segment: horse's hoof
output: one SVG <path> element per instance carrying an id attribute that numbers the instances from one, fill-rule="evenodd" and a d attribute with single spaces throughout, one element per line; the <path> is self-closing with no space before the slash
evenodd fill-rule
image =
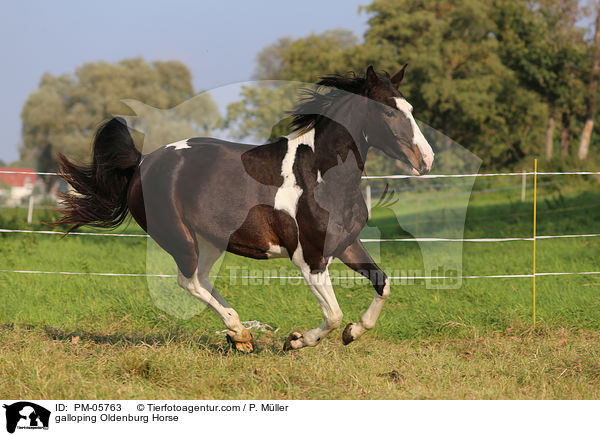
<path id="1" fill-rule="evenodd" d="M 233 334 L 228 333 L 226 337 L 228 342 L 230 343 L 233 350 L 244 353 L 250 353 L 254 350 L 253 343 L 253 339 L 252 335 L 248 332 L 243 335 L 245 340 L 241 341 L 237 341 L 232 338 L 234 332 L 230 332 Z"/>
<path id="2" fill-rule="evenodd" d="M 347 345 L 354 341 L 355 339 L 351 332 L 354 323 L 349 323 L 345 328 L 342 334 L 342 341 L 344 345 Z"/>
<path id="3" fill-rule="evenodd" d="M 233 347 L 236 351 L 244 353 L 250 353 L 254 350 L 253 346 L 253 342 L 249 341 L 251 342 L 234 342 Z"/>
<path id="4" fill-rule="evenodd" d="M 302 338 L 302 334 L 301 334 L 297 332 L 292 332 L 288 337 L 284 343 L 283 348 L 284 351 L 287 351 L 300 348 L 302 347 L 302 344 L 300 340 Z M 297 342 L 300 341 L 300 344 L 294 343 Z"/>

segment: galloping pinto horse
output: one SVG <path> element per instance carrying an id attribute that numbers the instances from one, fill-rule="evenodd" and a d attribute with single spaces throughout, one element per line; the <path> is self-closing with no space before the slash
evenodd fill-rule
<path id="1" fill-rule="evenodd" d="M 390 292 L 390 282 L 386 275 L 375 263 L 358 238 L 367 221 L 367 212 L 360 185 L 368 150 L 372 146 L 407 164 L 416 176 L 431 170 L 434 154 L 413 118 L 411 106 L 397 89 L 404 76 L 406 65 L 393 76 L 376 73 L 370 65 L 364 77 L 325 76 L 318 84 L 317 90 L 311 91 L 294 110 L 293 134 L 268 144 L 257 146 L 227 142 L 210 138 L 192 138 L 167 145 L 143 157 L 136 148 L 123 119 L 113 118 L 98 129 L 94 140 L 93 161 L 89 166 L 75 165 L 60 153 L 59 160 L 62 176 L 78 194 L 65 194 L 62 224 L 116 227 L 130 213 L 139 224 L 176 262 L 178 269 L 178 284 L 210 307 L 225 323 L 229 340 L 237 350 L 250 352 L 253 348 L 251 333 L 241 324 L 238 314 L 213 287 L 209 280 L 209 270 L 224 251 L 256 259 L 287 257 L 297 266 L 320 305 L 325 319 L 322 325 L 302 333 L 292 332 L 283 345 L 286 350 L 316 345 L 342 322 L 342 312 L 337 302 L 328 272 L 329 263 L 336 257 L 371 281 L 375 290 L 372 302 L 359 321 L 347 325 L 342 335 L 343 344 L 349 344 L 373 327 Z M 326 87 L 329 93 L 318 92 Z"/>

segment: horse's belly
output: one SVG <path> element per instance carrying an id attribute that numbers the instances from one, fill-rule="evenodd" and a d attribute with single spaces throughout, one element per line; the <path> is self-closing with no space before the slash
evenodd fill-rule
<path id="1" fill-rule="evenodd" d="M 247 257 L 262 259 L 285 257 L 294 252 L 297 246 L 298 236 L 298 230 L 295 220 L 286 213 L 268 205 L 259 205 L 250 209 L 242 225 L 230 235 L 227 247 L 227 251 Z"/>

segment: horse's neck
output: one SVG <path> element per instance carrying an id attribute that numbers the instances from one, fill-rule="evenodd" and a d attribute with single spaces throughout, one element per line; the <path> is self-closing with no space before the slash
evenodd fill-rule
<path id="1" fill-rule="evenodd" d="M 358 185 L 363 171 L 368 149 L 366 142 L 362 136 L 359 127 L 355 132 L 351 132 L 336 122 L 328 119 L 321 121 L 315 128 L 315 165 L 322 175 L 331 169 L 335 167 L 337 172 L 342 171 L 347 174 L 346 183 Z"/>

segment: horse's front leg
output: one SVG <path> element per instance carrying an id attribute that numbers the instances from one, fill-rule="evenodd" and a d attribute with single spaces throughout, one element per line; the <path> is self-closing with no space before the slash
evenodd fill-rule
<path id="1" fill-rule="evenodd" d="M 385 302 L 390 293 L 390 282 L 386 275 L 375 263 L 366 249 L 362 244 L 358 238 L 339 256 L 339 259 L 352 269 L 358 272 L 369 279 L 372 283 L 375 289 L 374 297 L 369 307 L 364 313 L 359 321 L 354 323 L 349 323 L 344 330 L 342 336 L 342 342 L 346 345 L 362 336 L 366 331 L 372 329 L 375 325 Z"/>
<path id="2" fill-rule="evenodd" d="M 292 257 L 292 261 L 300 270 L 307 284 L 317 299 L 322 310 L 325 319 L 322 325 L 318 327 L 303 333 L 294 332 L 290 334 L 284 344 L 284 350 L 297 349 L 309 346 L 315 346 L 329 333 L 340 326 L 343 315 L 336 298 L 331 282 L 328 270 L 328 266 L 331 259 L 320 259 L 318 268 L 311 268 L 303 258 L 302 249 L 298 248 Z"/>

